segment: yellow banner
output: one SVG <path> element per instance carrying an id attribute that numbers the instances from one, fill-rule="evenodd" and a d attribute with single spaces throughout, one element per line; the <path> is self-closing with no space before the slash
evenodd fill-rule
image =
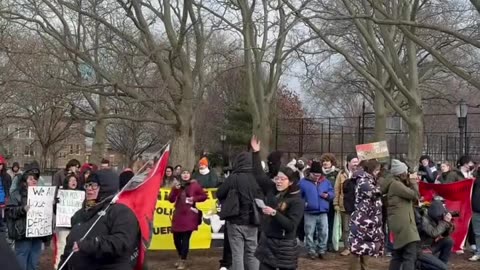
<path id="1" fill-rule="evenodd" d="M 175 250 L 171 228 L 171 218 L 173 217 L 174 205 L 168 201 L 168 196 L 171 189 L 161 189 L 159 194 L 154 216 L 152 240 L 149 250 Z M 212 226 L 205 223 L 206 221 L 211 224 L 211 220 L 216 220 L 213 222 L 220 222 L 216 214 L 217 210 L 216 205 L 216 189 L 205 189 L 208 195 L 208 199 L 205 202 L 196 204 L 197 208 L 203 212 L 204 220 L 197 231 L 193 232 L 190 244 L 190 249 L 208 249 L 211 247 L 212 235 L 218 235 L 221 225 L 217 224 L 212 225 L 214 228 L 212 232 Z M 222 226 L 224 223 L 222 220 Z"/>

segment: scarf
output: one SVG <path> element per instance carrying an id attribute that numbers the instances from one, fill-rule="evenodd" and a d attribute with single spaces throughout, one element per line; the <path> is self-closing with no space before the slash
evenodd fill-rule
<path id="1" fill-rule="evenodd" d="M 210 172 L 209 168 L 204 168 L 206 169 L 199 169 L 199 173 L 202 175 L 207 175 L 209 172 L 210 174 Z"/>
<path id="2" fill-rule="evenodd" d="M 330 174 L 331 173 L 336 170 L 335 166 L 333 166 L 329 169 L 326 169 L 322 167 L 323 174 L 326 175 Z"/>

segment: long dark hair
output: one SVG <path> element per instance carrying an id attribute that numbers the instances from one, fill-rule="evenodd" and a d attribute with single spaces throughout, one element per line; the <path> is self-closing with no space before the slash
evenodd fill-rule
<path id="1" fill-rule="evenodd" d="M 281 173 L 285 174 L 288 178 L 290 183 L 293 183 L 289 186 L 288 191 L 289 193 L 294 192 L 299 190 L 299 188 L 298 184 L 300 179 L 300 175 L 298 171 L 294 171 L 293 169 L 288 167 L 283 166 L 279 168 L 279 173 Z"/>
<path id="2" fill-rule="evenodd" d="M 76 189 L 79 189 L 79 178 L 74 174 L 68 174 L 65 179 L 63 183 L 63 189 L 67 190 L 70 189 L 69 186 L 69 182 L 72 177 L 75 178 L 76 182 L 77 182 L 77 186 Z"/>

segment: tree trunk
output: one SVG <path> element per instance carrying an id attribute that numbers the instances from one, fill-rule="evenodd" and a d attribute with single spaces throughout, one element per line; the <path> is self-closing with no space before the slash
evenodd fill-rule
<path id="1" fill-rule="evenodd" d="M 262 160 L 266 160 L 267 157 L 271 148 L 272 138 L 272 134 L 271 115 L 270 108 L 269 104 L 265 104 L 262 111 L 261 110 L 261 115 L 253 115 L 253 128 L 252 133 L 257 136 L 260 140 L 262 144 L 260 155 L 261 155 Z"/>
<path id="2" fill-rule="evenodd" d="M 49 151 L 48 147 L 44 146 L 41 146 L 42 149 L 41 154 L 41 158 L 40 165 L 42 170 L 45 170 L 47 168 L 48 154 Z"/>
<path id="3" fill-rule="evenodd" d="M 386 140 L 386 131 L 387 115 L 384 96 L 377 90 L 375 94 L 374 106 L 375 116 L 375 141 L 381 141 Z"/>
<path id="4" fill-rule="evenodd" d="M 92 147 L 92 151 L 90 159 L 90 162 L 96 164 L 100 164 L 101 161 L 104 156 L 105 147 L 106 139 L 106 125 L 107 125 L 106 121 L 102 119 L 103 120 L 97 120 L 96 122 L 94 135 Z"/>
<path id="5" fill-rule="evenodd" d="M 422 154 L 423 150 L 424 129 L 423 116 L 423 110 L 419 107 L 415 107 L 410 110 L 410 115 L 408 127 L 409 128 L 408 149 L 407 160 L 412 169 L 417 171 L 418 167 L 418 160 Z"/>
<path id="6" fill-rule="evenodd" d="M 194 121 L 194 112 L 192 106 L 188 105 L 180 105 L 179 107 L 180 114 L 180 118 L 177 125 L 175 129 L 174 139 L 172 143 L 171 152 L 170 162 L 173 166 L 180 165 L 185 169 L 189 170 L 193 170 L 195 163 L 195 154 L 194 149 L 195 137 L 193 125 Z"/>

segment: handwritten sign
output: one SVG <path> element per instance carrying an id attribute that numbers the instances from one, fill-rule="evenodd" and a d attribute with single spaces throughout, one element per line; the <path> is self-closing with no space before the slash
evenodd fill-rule
<path id="1" fill-rule="evenodd" d="M 81 209 L 85 198 L 85 191 L 68 190 L 64 190 L 60 189 L 58 193 L 59 202 L 57 203 L 56 220 L 56 227 L 64 227 L 71 228 L 71 218 L 77 211 Z"/>
<path id="2" fill-rule="evenodd" d="M 52 235 L 53 215 L 53 205 L 56 187 L 37 186 L 33 187 L 28 187 L 28 203 L 29 209 L 27 213 L 26 223 L 26 238 L 35 237 L 40 237 Z"/>
<path id="3" fill-rule="evenodd" d="M 356 149 L 358 158 L 361 160 L 380 159 L 389 157 L 389 153 L 388 146 L 386 141 L 379 141 L 381 142 L 370 143 L 368 144 L 356 145 Z"/>

